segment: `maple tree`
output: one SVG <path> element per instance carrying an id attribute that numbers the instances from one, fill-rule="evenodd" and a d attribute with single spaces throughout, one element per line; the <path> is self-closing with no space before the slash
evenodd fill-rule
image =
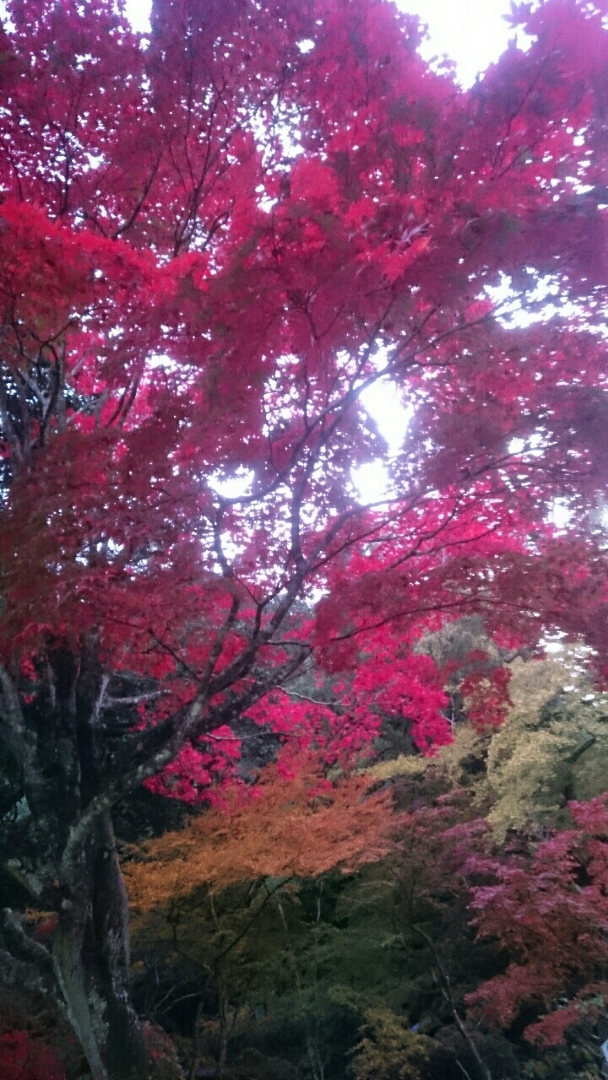
<path id="1" fill-rule="evenodd" d="M 539 1018 L 527 1025 L 526 1038 L 552 1046 L 563 1040 L 565 1030 L 589 1016 L 603 1015 L 608 987 L 605 976 L 607 959 L 606 932 L 607 917 L 608 817 L 605 794 L 585 803 L 570 803 L 574 826 L 541 842 L 532 854 L 490 859 L 471 858 L 469 868 L 494 876 L 496 883 L 473 889 L 472 907 L 479 936 L 496 938 L 508 950 L 509 964 L 505 973 L 494 977 L 469 995 L 469 1003 L 506 1027 L 524 1004 L 533 1008 Z"/>
<path id="2" fill-rule="evenodd" d="M 3 503 L 0 524 L 1 829 L 4 864 L 37 908 L 58 913 L 51 942 L 36 941 L 18 912 L 3 910 L 2 977 L 53 993 L 71 1021 L 96 1080 L 146 1076 L 155 1068 L 149 1040 L 130 1003 L 127 912 L 112 823 L 112 809 L 140 784 L 197 803 L 234 774 L 239 750 L 229 723 L 245 713 L 281 736 L 287 775 L 311 752 L 341 769 L 377 734 L 384 711 L 403 716 L 424 753 L 450 739 L 441 671 L 415 642 L 450 618 L 478 612 L 502 647 L 534 643 L 548 626 L 587 638 L 606 669 L 606 558 L 596 532 L 607 468 L 604 318 L 606 169 L 605 130 L 607 37 L 598 8 L 567 0 L 513 9 L 533 39 L 527 53 L 512 47 L 469 92 L 419 58 L 419 23 L 383 0 L 228 0 L 154 0 L 150 36 L 138 39 L 113 3 L 7 2 L 0 41 L 0 411 Z M 366 388 L 382 380 L 414 413 L 402 450 L 392 457 L 361 402 Z M 353 466 L 384 457 L 390 490 L 364 506 L 352 478 Z M 303 701 L 289 691 L 291 679 L 313 662 L 332 681 L 331 701 Z M 548 524 L 557 497 L 566 501 L 571 520 L 561 533 Z M 517 302 L 540 318 L 520 326 L 505 310 Z M 489 710 L 500 714 L 505 690 L 488 680 Z M 484 686 L 468 686 L 481 723 Z M 509 283 L 505 302 L 492 290 Z"/>
<path id="3" fill-rule="evenodd" d="M 294 779 L 277 777 L 274 768 L 267 771 L 255 795 L 230 807 L 229 814 L 219 811 L 195 819 L 181 832 L 170 832 L 134 851 L 124 870 L 131 906 L 141 911 L 190 893 L 199 885 L 208 883 L 216 889 L 246 879 L 285 877 L 313 877 L 337 866 L 347 869 L 382 856 L 391 848 L 390 832 L 395 826 L 390 792 L 386 790 L 368 794 L 369 780 L 357 775 L 336 786 L 323 782 L 303 768 Z"/>

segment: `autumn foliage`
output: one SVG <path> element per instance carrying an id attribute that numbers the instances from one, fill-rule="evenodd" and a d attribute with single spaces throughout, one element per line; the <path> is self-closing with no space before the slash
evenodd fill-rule
<path id="1" fill-rule="evenodd" d="M 319 866 L 330 861 L 329 817 L 341 819 L 334 855 L 349 864 L 371 838 L 370 808 L 353 780 L 311 811 L 297 774 L 321 760 L 320 784 L 358 764 L 388 722 L 400 723 L 416 751 L 431 756 L 452 738 L 445 687 L 455 678 L 423 649 L 424 638 L 463 616 L 478 616 L 502 657 L 535 650 L 548 630 L 588 641 L 599 679 L 608 672 L 608 595 L 602 510 L 607 478 L 605 292 L 608 277 L 606 117 L 608 42 L 604 8 L 573 0 L 514 6 L 510 20 L 529 35 L 525 52 L 514 44 L 470 91 L 420 57 L 421 25 L 387 0 L 153 0 L 150 35 L 137 36 L 111 0 L 8 0 L 0 33 L 0 848 L 7 873 L 36 909 L 58 914 L 52 944 L 32 940 L 22 911 L 3 911 L 2 978 L 40 987 L 66 1008 L 95 1080 L 142 1080 L 154 1065 L 130 998 L 128 924 L 112 816 L 142 785 L 192 804 L 220 801 L 241 767 L 234 729 L 243 717 L 282 745 L 274 814 L 298 791 L 293 865 L 306 869 L 306 836 L 315 836 Z M 464 670 L 458 691 L 479 731 L 497 726 L 509 702 L 502 662 Z M 366 391 L 380 383 L 411 416 L 402 444 L 393 453 L 366 408 Z M 265 820 L 278 852 L 251 845 L 249 865 L 285 866 L 284 834 L 272 832 L 270 792 L 246 811 Z M 366 502 L 357 490 L 356 468 L 383 464 L 387 484 Z M 364 842 L 346 836 L 346 793 Z M 556 499 L 567 513 L 563 528 L 555 524 Z"/>
<path id="2" fill-rule="evenodd" d="M 608 814 L 605 795 L 585 803 L 569 804 L 575 827 L 558 833 L 539 844 L 530 856 L 506 856 L 497 861 L 472 859 L 468 870 L 494 875 L 498 883 L 474 888 L 472 906 L 479 937 L 497 939 L 508 952 L 510 963 L 504 975 L 497 976 L 469 996 L 469 1005 L 483 1008 L 484 1013 L 506 1027 L 524 1005 L 532 1006 L 541 1016 L 527 1027 L 526 1037 L 550 1045 L 563 1041 L 565 1031 L 586 1017 L 602 1015 L 608 987 L 605 976 L 608 957 L 606 930 L 608 923 Z"/>
<path id="3" fill-rule="evenodd" d="M 4 1080 L 65 1080 L 65 1070 L 50 1050 L 42 1044 L 33 1040 L 27 1031 L 15 1030 L 0 1036 L 0 1077 Z"/>
<path id="4" fill-rule="evenodd" d="M 287 877 L 315 877 L 336 866 L 349 871 L 360 864 L 378 859 L 392 849 L 391 834 L 396 825 L 390 789 L 369 792 L 369 781 L 363 776 L 352 776 L 333 784 L 302 768 L 296 776 L 286 776 L 269 767 L 255 791 L 230 795 L 222 809 L 195 818 L 187 829 L 178 833 L 166 832 L 162 838 L 149 842 L 123 866 L 131 906 L 140 911 L 190 893 L 203 884 L 217 889 L 243 879 Z"/>

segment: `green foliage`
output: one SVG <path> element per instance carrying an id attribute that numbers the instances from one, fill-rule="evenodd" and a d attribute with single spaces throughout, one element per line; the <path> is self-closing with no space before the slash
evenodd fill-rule
<path id="1" fill-rule="evenodd" d="M 467 925 L 466 894 L 461 881 L 450 879 L 451 840 L 442 842 L 442 830 L 458 821 L 467 799 L 431 813 L 427 829 L 403 827 L 390 857 L 346 875 L 334 871 L 314 879 L 269 879 L 236 883 L 217 892 L 205 887 L 135 918 L 135 943 L 140 965 L 140 989 L 145 992 L 145 1012 L 154 1007 L 154 994 L 169 1006 L 181 996 L 199 994 L 200 1058 L 208 1068 L 218 1064 L 223 1036 L 227 1039 L 227 1059 L 231 1075 L 245 1077 L 249 1051 L 288 1061 L 304 1077 L 343 1078 L 359 1029 L 371 1009 L 386 1009 L 406 1026 L 421 1022 L 430 1033 L 454 1021 L 432 972 L 434 958 L 413 925 L 421 921 L 438 944 L 444 966 L 466 984 L 457 997 L 476 985 L 476 958 L 485 956 L 488 946 L 474 947 Z M 177 1013 L 170 1009 L 159 1020 L 177 1023 Z M 452 1051 L 440 1050 L 444 1060 L 456 1068 Z M 193 1031 L 193 1017 L 180 1031 L 185 1036 Z M 494 974 L 485 967 L 479 974 Z"/>
<path id="2" fill-rule="evenodd" d="M 524 1064 L 522 1071 L 522 1080 L 563 1080 L 565 1076 L 570 1080 L 601 1080 L 602 1074 L 599 1056 L 597 1049 L 597 1043 L 593 1046 L 571 1042 L 569 1046 L 545 1051 Z"/>
<path id="3" fill-rule="evenodd" d="M 208 888 L 197 889 L 192 895 L 137 917 L 134 926 L 138 995 L 142 1010 L 154 1009 L 154 1000 L 165 998 L 160 1020 L 187 1036 L 193 1033 L 194 1019 L 191 1013 L 179 1014 L 180 995 L 200 995 L 200 1055 L 211 1067 L 218 1059 L 223 1026 L 228 1029 L 230 1068 L 236 1068 L 245 1047 L 276 1057 L 287 1057 L 307 1074 L 312 1070 L 311 1055 L 318 1057 L 327 1075 L 343 1075 L 347 1053 L 351 1050 L 366 1007 L 387 999 L 397 1007 L 410 988 L 392 939 L 391 881 L 384 882 L 384 868 L 369 866 L 356 875 L 328 874 L 316 880 L 261 879 L 232 885 L 214 893 Z M 334 992 L 337 984 L 347 985 L 358 1001 L 355 1009 Z"/>

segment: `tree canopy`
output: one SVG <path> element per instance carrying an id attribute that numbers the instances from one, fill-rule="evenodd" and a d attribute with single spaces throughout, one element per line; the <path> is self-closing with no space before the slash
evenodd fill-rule
<path id="1" fill-rule="evenodd" d="M 450 700 L 468 699 L 478 728 L 501 722 L 508 698 L 502 660 L 535 647 L 549 630 L 588 642 L 599 679 L 608 672 L 608 616 L 603 513 L 608 466 L 605 332 L 608 56 L 605 6 L 567 0 L 513 6 L 512 18 L 532 39 L 526 52 L 513 45 L 470 91 L 458 87 L 450 70 L 421 60 L 419 22 L 386 0 L 153 0 L 150 35 L 134 35 L 119 7 L 107 0 L 8 0 L 0 34 L 0 661 L 0 839 L 6 869 L 37 908 L 58 913 L 51 946 L 35 940 L 11 908 L 3 915 L 3 977 L 54 994 L 76 1032 L 95 1080 L 149 1076 L 150 1040 L 131 1005 L 126 905 L 111 815 L 139 785 L 193 804 L 220 798 L 227 780 L 238 778 L 243 716 L 282 746 L 278 768 L 288 780 L 305 762 L 330 784 L 371 746 L 388 715 L 406 727 L 415 752 L 430 754 L 453 738 Z M 493 649 L 444 663 L 422 641 L 463 616 L 480 618 Z M 412 414 L 401 450 L 392 453 L 364 406 L 364 391 L 379 382 Z M 373 461 L 385 464 L 388 488 L 364 504 L 352 470 Z M 554 525 L 556 503 L 568 512 L 564 527 Z"/>

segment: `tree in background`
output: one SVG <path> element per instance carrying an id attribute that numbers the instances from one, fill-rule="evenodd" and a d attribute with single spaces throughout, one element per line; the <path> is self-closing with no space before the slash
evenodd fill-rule
<path id="1" fill-rule="evenodd" d="M 495 841 L 502 845 L 511 833 L 543 840 L 548 831 L 573 825 L 568 806 L 569 800 L 586 801 L 605 793 L 608 759 L 607 693 L 593 687 L 592 658 L 586 650 L 562 650 L 556 655 L 522 661 L 519 656 L 503 664 L 502 671 L 507 677 L 508 701 L 501 726 L 488 725 L 480 731 L 469 711 L 469 700 L 464 696 L 452 741 L 431 758 L 404 754 L 373 764 L 368 770 L 369 778 L 382 781 L 433 774 L 445 790 L 465 788 L 472 806 L 488 820 Z M 449 639 L 459 635 L 459 623 L 449 624 Z M 468 635 L 460 630 L 460 639 L 466 648 Z M 498 664 L 497 649 L 493 662 Z"/>
<path id="2" fill-rule="evenodd" d="M 244 714 L 281 736 L 286 776 L 313 754 L 326 770 L 346 767 L 377 733 L 383 713 L 408 718 L 415 747 L 426 753 L 450 739 L 441 671 L 414 643 L 453 617 L 478 613 L 502 648 L 534 644 L 548 627 L 587 637 L 604 669 L 607 638 L 604 554 L 596 525 L 607 474 L 604 318 L 607 36 L 598 11 L 574 0 L 548 0 L 532 15 L 525 4 L 514 13 L 534 39 L 527 54 L 512 47 L 471 91 L 461 92 L 448 72 L 431 71 L 418 55 L 419 24 L 383 0 L 155 1 L 149 40 L 138 39 L 111 3 L 8 3 L 1 38 L 0 401 L 3 506 L 0 527 L 1 844 L 4 866 L 21 887 L 21 902 L 58 915 L 51 939 L 38 940 L 11 907 L 2 914 L 2 979 L 52 993 L 73 1025 L 95 1080 L 148 1077 L 158 1054 L 130 1005 L 127 913 L 112 824 L 113 809 L 142 783 L 196 804 L 234 775 L 239 748 L 230 724 Z M 361 403 L 365 389 L 381 381 L 414 413 L 402 450 L 392 458 Z M 384 458 L 389 491 L 363 506 L 352 479 L 353 466 Z M 303 700 L 286 691 L 311 662 L 333 679 L 331 701 Z M 569 506 L 569 527 L 560 533 L 547 524 L 557 497 Z M 518 304 L 542 317 L 522 327 L 507 315 Z"/>
<path id="3" fill-rule="evenodd" d="M 605 1014 L 608 985 L 606 978 L 608 955 L 606 943 L 608 843 L 608 813 L 605 794 L 585 803 L 569 804 L 575 827 L 552 836 L 537 845 L 535 850 L 496 859 L 472 859 L 470 868 L 494 875 L 496 882 L 475 888 L 472 906 L 480 938 L 496 938 L 508 952 L 509 964 L 504 974 L 497 975 L 469 995 L 469 1002 L 506 1027 L 526 1005 L 537 1018 L 527 1026 L 526 1037 L 551 1046 L 563 1041 L 565 1030 L 580 1023 L 587 1015 L 596 1018 Z"/>

